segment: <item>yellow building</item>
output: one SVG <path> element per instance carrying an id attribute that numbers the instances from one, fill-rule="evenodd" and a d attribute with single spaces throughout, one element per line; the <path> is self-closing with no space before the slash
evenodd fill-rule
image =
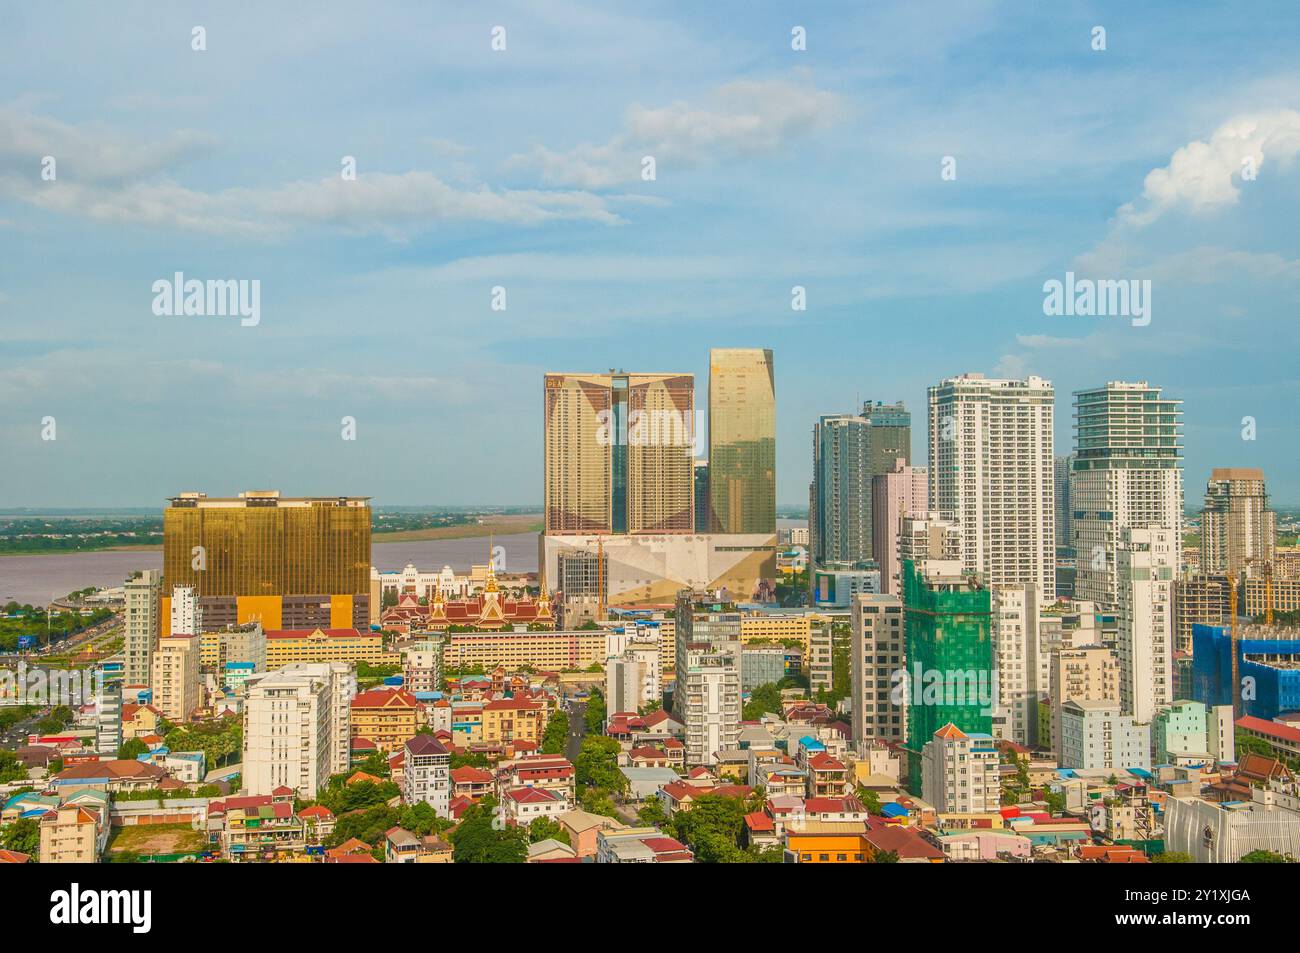
<path id="1" fill-rule="evenodd" d="M 588 631 L 549 631 L 449 632 L 445 638 L 443 653 L 444 670 L 481 666 L 488 671 L 500 665 L 513 672 L 526 667 L 543 671 L 580 670 L 605 661 L 606 634 L 603 630 Z"/>
<path id="2" fill-rule="evenodd" d="M 383 690 L 377 689 L 358 694 L 351 700 L 351 737 L 368 739 L 384 752 L 395 752 L 402 748 L 406 742 L 415 736 L 419 723 L 419 706 L 413 694 L 403 690 Z"/>
<path id="3" fill-rule="evenodd" d="M 174 723 L 184 723 L 203 702 L 200 677 L 200 652 L 199 637 L 195 635 L 175 635 L 159 639 L 152 663 L 152 687 L 153 704 L 166 719 Z"/>
<path id="4" fill-rule="evenodd" d="M 204 628 L 215 629 L 257 621 L 266 629 L 365 627 L 369 625 L 371 513 L 367 498 L 330 497 L 284 498 L 276 491 L 249 491 L 232 498 L 211 498 L 201 493 L 184 493 L 171 499 L 164 513 L 164 576 L 169 587 L 191 586 L 201 600 Z M 170 628 L 170 598 L 164 596 L 160 614 L 164 636 Z"/>
<path id="5" fill-rule="evenodd" d="M 381 633 L 351 629 L 318 629 L 275 630 L 266 632 L 266 669 L 272 671 L 296 662 L 355 662 L 364 661 L 370 664 L 380 664 L 383 656 L 383 641 Z"/>
<path id="6" fill-rule="evenodd" d="M 825 833 L 791 833 L 787 837 L 786 849 L 797 857 L 799 863 L 866 863 L 871 861 L 874 851 L 864 834 L 844 833 L 835 834 Z"/>
<path id="7" fill-rule="evenodd" d="M 482 710 L 482 741 L 487 744 L 502 744 L 514 741 L 530 741 L 540 744 L 546 721 L 546 708 L 542 704 L 524 699 L 500 699 L 484 704 Z"/>
<path id="8" fill-rule="evenodd" d="M 756 641 L 769 641 L 776 642 L 793 641 L 798 642 L 806 658 L 811 644 L 813 625 L 830 622 L 830 617 L 818 614 L 779 614 L 760 612 L 744 614 L 741 621 L 741 643 L 748 643 Z"/>
<path id="9" fill-rule="evenodd" d="M 39 859 L 41 864 L 64 863 L 96 863 L 98 859 L 98 846 L 99 824 L 95 813 L 83 807 L 75 805 L 65 805 L 46 814 L 40 821 L 40 846 Z"/>

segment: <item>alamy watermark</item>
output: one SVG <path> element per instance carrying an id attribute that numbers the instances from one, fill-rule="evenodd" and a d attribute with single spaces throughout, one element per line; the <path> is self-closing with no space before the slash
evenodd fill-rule
<path id="1" fill-rule="evenodd" d="M 1142 327 L 1151 324 L 1152 284 L 1151 279 L 1076 279 L 1074 272 L 1066 272 L 1065 280 L 1050 279 L 1043 284 L 1044 295 L 1043 312 L 1049 316 L 1063 316 L 1129 317 L 1133 326 Z"/>
<path id="2" fill-rule="evenodd" d="M 239 316 L 241 326 L 254 327 L 260 323 L 260 279 L 210 279 L 205 281 L 185 278 L 182 272 L 176 272 L 172 279 L 157 279 L 151 287 L 155 296 L 152 305 L 153 313 L 158 316 Z"/>

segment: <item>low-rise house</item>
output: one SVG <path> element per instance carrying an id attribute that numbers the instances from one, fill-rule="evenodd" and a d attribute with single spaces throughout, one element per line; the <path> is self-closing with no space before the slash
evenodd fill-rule
<path id="1" fill-rule="evenodd" d="M 574 809 L 558 815 L 555 819 L 568 834 L 570 843 L 574 848 L 579 859 L 596 855 L 598 848 L 598 836 L 601 831 L 610 830 L 622 830 L 627 826 L 616 819 L 578 809 Z"/>
<path id="2" fill-rule="evenodd" d="M 512 788 L 503 792 L 501 803 L 507 823 L 512 823 L 518 826 L 528 826 L 532 821 L 544 817 L 554 819 L 569 810 L 572 805 L 565 795 L 547 789 L 534 787 L 532 788 Z"/>
<path id="3" fill-rule="evenodd" d="M 599 832 L 596 863 L 694 863 L 694 855 L 685 845 L 653 828 L 628 828 L 623 830 Z"/>
<path id="4" fill-rule="evenodd" d="M 271 795 L 235 797 L 213 802 L 209 808 L 208 824 L 210 832 L 215 832 L 222 851 L 231 862 L 238 862 L 274 859 L 278 855 L 303 851 L 307 843 L 305 822 L 295 814 L 292 793 L 281 794 L 277 791 Z"/>
<path id="5" fill-rule="evenodd" d="M 539 787 L 561 794 L 572 802 L 575 795 L 575 769 L 571 762 L 560 755 L 533 754 L 517 758 L 499 765 L 497 777 L 498 788 L 502 791 L 519 787 Z"/>
<path id="6" fill-rule="evenodd" d="M 453 859 L 453 847 L 437 837 L 420 837 L 400 827 L 393 827 L 385 833 L 385 863 L 450 863 Z"/>
<path id="7" fill-rule="evenodd" d="M 473 766 L 466 766 L 449 770 L 452 784 L 452 796 L 468 798 L 475 801 L 494 792 L 496 780 L 491 771 Z"/>
<path id="8" fill-rule="evenodd" d="M 165 773 L 161 767 L 135 760 L 114 760 L 92 761 L 69 765 L 51 779 L 49 783 L 50 787 L 64 797 L 84 788 L 92 788 L 111 793 L 126 791 L 146 790 L 157 787 Z"/>
<path id="9" fill-rule="evenodd" d="M 319 844 L 332 832 L 335 826 L 336 818 L 332 811 L 322 805 L 313 805 L 300 811 L 299 816 L 304 823 L 305 837 L 308 843 Z"/>
<path id="10" fill-rule="evenodd" d="M 548 838 L 529 845 L 526 863 L 541 863 L 565 861 L 577 861 L 578 857 L 573 847 L 559 840 Z"/>

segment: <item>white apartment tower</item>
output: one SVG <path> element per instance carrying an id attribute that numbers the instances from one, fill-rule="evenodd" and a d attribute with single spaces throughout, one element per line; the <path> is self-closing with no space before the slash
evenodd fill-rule
<path id="1" fill-rule="evenodd" d="M 1116 554 L 1122 529 L 1154 524 L 1179 529 L 1182 521 L 1183 495 L 1181 448 L 1182 401 L 1162 396 L 1162 390 L 1145 382 L 1109 382 L 1105 386 L 1074 393 L 1074 422 L 1076 446 L 1069 482 L 1070 539 L 1061 544 L 1073 547 L 1077 560 L 1075 596 L 1111 608 L 1118 604 Z M 1174 568 L 1180 565 L 1180 533 L 1174 533 Z"/>
<path id="2" fill-rule="evenodd" d="M 160 631 L 161 574 L 154 570 L 144 570 L 124 583 L 124 651 L 123 686 L 136 686 L 151 685 L 151 666 Z"/>
<path id="3" fill-rule="evenodd" d="M 244 713 L 243 781 L 249 795 L 267 795 L 280 786 L 292 787 L 300 798 L 313 799 L 332 774 L 344 772 L 350 763 L 350 702 L 357 692 L 354 670 L 348 663 L 327 663 L 295 663 L 273 672 L 249 677 Z"/>
<path id="4" fill-rule="evenodd" d="M 992 622 L 991 630 L 998 681 L 998 692 L 994 715 L 994 733 L 1003 738 L 1025 746 L 1033 744 L 1037 717 L 1038 698 L 1044 687 L 1039 684 L 1039 599 L 1037 587 L 1030 585 L 994 589 L 991 594 Z"/>
<path id="5" fill-rule="evenodd" d="M 992 737 L 987 734 L 966 734 L 950 722 L 938 730 L 922 750 L 922 797 L 940 813 L 965 813 L 988 814 L 995 813 L 1001 809 L 1001 790 L 998 753 Z"/>
<path id="6" fill-rule="evenodd" d="M 853 739 L 860 752 L 865 751 L 870 739 L 878 739 L 899 744 L 906 742 L 907 711 L 906 684 L 894 676 L 907 671 L 904 606 L 899 595 L 861 594 L 854 597 L 852 604 L 851 660 L 851 710 Z"/>
<path id="7" fill-rule="evenodd" d="M 170 634 L 201 635 L 201 611 L 199 607 L 197 591 L 191 586 L 177 586 L 172 589 L 170 608 Z"/>
<path id="8" fill-rule="evenodd" d="M 982 374 L 968 374 L 944 380 L 928 389 L 930 466 L 929 471 L 930 506 L 961 528 L 964 571 L 978 574 L 988 587 L 1033 584 L 1048 602 L 1055 598 L 1055 538 L 1053 432 L 1054 392 L 1050 381 L 1033 376 L 1025 380 L 986 379 Z"/>
<path id="9" fill-rule="evenodd" d="M 1173 595 L 1177 528 L 1154 526 L 1121 530 L 1117 559 L 1118 591 L 1117 620 L 1118 624 L 1117 645 L 1120 670 L 1120 703 L 1123 714 L 1131 715 L 1137 723 L 1149 723 L 1161 707 L 1171 704 L 1174 699 L 1173 682 Z"/>

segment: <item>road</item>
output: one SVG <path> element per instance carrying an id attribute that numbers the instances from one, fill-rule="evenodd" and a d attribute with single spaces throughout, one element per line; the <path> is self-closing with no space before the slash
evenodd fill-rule
<path id="1" fill-rule="evenodd" d="M 585 725 L 586 702 L 582 700 L 576 700 L 569 703 L 567 707 L 570 734 L 566 746 L 566 756 L 570 762 L 575 762 L 583 741 L 586 732 Z"/>

